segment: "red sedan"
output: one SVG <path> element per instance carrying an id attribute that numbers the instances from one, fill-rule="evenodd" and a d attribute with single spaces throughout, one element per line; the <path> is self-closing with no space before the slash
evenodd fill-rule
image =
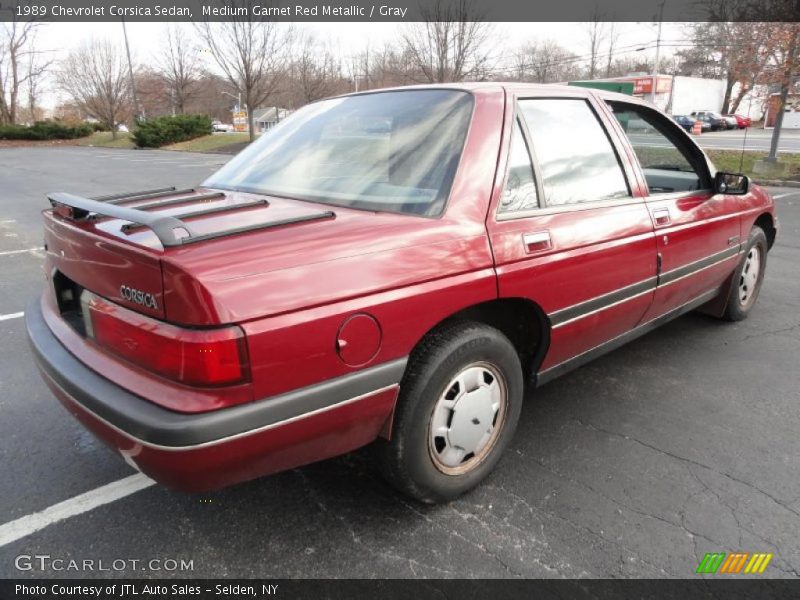
<path id="1" fill-rule="evenodd" d="M 742 129 L 752 126 L 752 118 L 737 114 L 730 114 L 728 115 L 723 115 L 726 117 L 731 117 L 735 118 L 737 125 L 737 129 Z"/>
<path id="2" fill-rule="evenodd" d="M 448 501 L 478 484 L 494 468 L 514 433 L 526 393 L 692 309 L 734 322 L 753 311 L 779 225 L 771 197 L 743 175 L 718 172 L 689 135 L 669 117 L 634 97 L 581 88 L 488 83 L 379 90 L 330 99 L 305 106 L 255 142 L 196 189 L 162 189 L 92 198 L 62 193 L 50 195 L 52 208 L 44 212 L 47 284 L 26 312 L 28 335 L 44 379 L 65 408 L 133 466 L 167 486 L 193 491 L 217 488 L 338 455 L 372 443 L 384 475 L 401 490 L 422 502 Z"/>

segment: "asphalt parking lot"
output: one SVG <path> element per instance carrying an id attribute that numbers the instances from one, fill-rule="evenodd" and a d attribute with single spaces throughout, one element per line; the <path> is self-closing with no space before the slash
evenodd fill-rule
<path id="1" fill-rule="evenodd" d="M 62 520 L 49 515 L 48 526 L 0 547 L 0 577 L 66 576 L 241 577 L 692 577 L 705 552 L 774 552 L 765 577 L 797 577 L 800 573 L 800 240 L 800 189 L 774 188 L 783 231 L 771 254 L 759 304 L 749 320 L 729 325 L 692 313 L 530 394 L 512 447 L 489 480 L 474 492 L 446 506 L 422 507 L 396 494 L 377 476 L 363 454 L 350 455 L 209 494 L 184 495 L 135 479 L 144 489 Z M 57 404 L 35 370 L 18 314 L 42 286 L 39 214 L 48 191 L 100 194 L 136 189 L 196 184 L 226 160 L 226 156 L 64 147 L 0 149 L 0 531 L 4 525 L 135 474 L 116 454 L 97 443 Z M 20 555 L 82 560 L 127 561 L 125 568 L 103 572 L 15 568 Z M 192 571 L 143 569 L 129 561 L 192 560 Z"/>

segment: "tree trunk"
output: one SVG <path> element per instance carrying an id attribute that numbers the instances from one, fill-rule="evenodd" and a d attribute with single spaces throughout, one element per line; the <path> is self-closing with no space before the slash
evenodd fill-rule
<path id="1" fill-rule="evenodd" d="M 736 113 L 745 95 L 751 90 L 755 87 L 755 82 L 753 79 L 748 86 L 741 84 L 739 91 L 736 96 L 733 100 L 729 108 L 730 113 Z"/>
<path id="2" fill-rule="evenodd" d="M 249 101 L 245 106 L 247 113 L 247 118 L 249 134 L 249 141 L 252 142 L 255 140 L 255 133 L 254 120 L 253 113 L 250 107 Z"/>
<path id="3" fill-rule="evenodd" d="M 734 79 L 730 75 L 727 77 L 726 84 L 725 93 L 721 110 L 722 115 L 729 114 L 729 106 L 731 99 L 732 90 L 735 83 Z"/>

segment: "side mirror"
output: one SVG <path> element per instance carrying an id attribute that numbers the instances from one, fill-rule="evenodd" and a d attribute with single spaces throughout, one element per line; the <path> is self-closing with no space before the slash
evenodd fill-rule
<path id="1" fill-rule="evenodd" d="M 747 193 L 749 189 L 749 178 L 742 174 L 738 174 L 722 172 L 717 172 L 715 178 L 715 193 L 734 195 L 743 195 Z"/>

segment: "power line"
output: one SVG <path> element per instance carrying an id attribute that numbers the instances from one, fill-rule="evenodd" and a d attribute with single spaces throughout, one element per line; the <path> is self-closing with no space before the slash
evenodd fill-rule
<path id="1" fill-rule="evenodd" d="M 502 67 L 496 67 L 483 70 L 488 74 L 494 74 L 506 72 L 511 70 L 530 69 L 540 69 L 562 65 L 583 62 L 592 58 L 591 54 L 573 55 L 561 57 L 547 61 L 539 62 L 519 63 Z M 624 55 L 656 48 L 655 41 L 645 45 L 635 44 L 621 47 L 610 52 L 599 53 L 594 55 L 594 59 L 600 59 Z M 689 42 L 673 43 L 669 44 L 662 42 L 660 47 L 683 48 L 723 48 L 732 49 L 749 47 L 751 44 L 697 44 Z M 511 58 L 519 58 L 519 54 Z"/>

